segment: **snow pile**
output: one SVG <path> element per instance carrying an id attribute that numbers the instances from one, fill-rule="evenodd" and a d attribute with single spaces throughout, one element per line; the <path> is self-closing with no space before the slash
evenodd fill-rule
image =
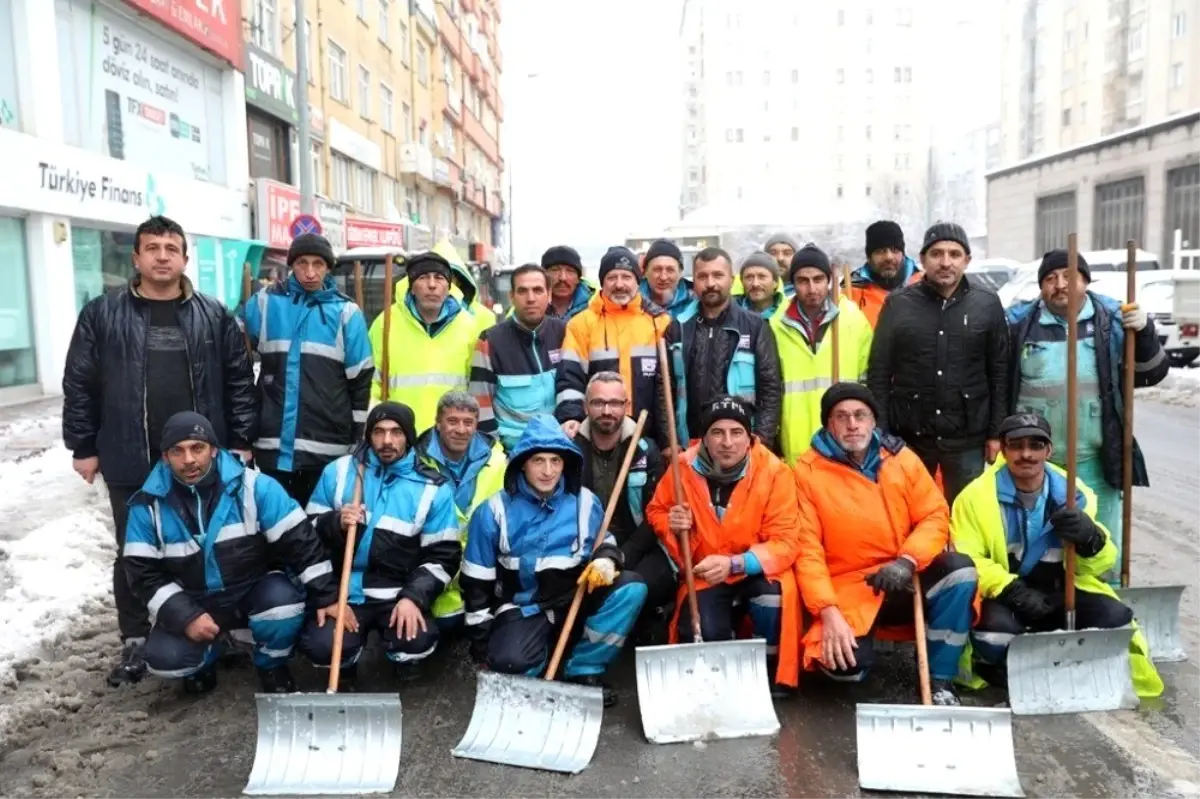
<path id="1" fill-rule="evenodd" d="M 1136 395 L 1139 400 L 1146 399 L 1173 405 L 1192 407 L 1200 406 L 1200 368 L 1172 368 L 1166 378 L 1156 386 L 1136 390 Z"/>

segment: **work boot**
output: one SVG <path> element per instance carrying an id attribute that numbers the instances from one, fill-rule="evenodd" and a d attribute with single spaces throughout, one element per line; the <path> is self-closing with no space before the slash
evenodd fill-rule
<path id="1" fill-rule="evenodd" d="M 1007 689 L 1007 673 L 1006 668 L 1002 665 L 995 665 L 979 660 L 975 660 L 973 664 L 973 668 L 976 675 L 993 687 Z"/>
<path id="2" fill-rule="evenodd" d="M 357 663 L 340 668 L 337 688 L 339 693 L 353 693 L 357 691 L 358 677 Z"/>
<path id="3" fill-rule="evenodd" d="M 794 695 L 796 690 L 794 687 L 779 683 L 773 682 L 770 687 L 770 694 L 773 700 L 785 700 L 790 698 Z"/>
<path id="4" fill-rule="evenodd" d="M 147 671 L 147 666 L 143 658 L 143 640 L 128 640 L 123 646 L 120 660 L 110 673 L 107 679 L 108 685 L 115 688 L 125 684 L 131 684 L 139 682 L 145 675 Z"/>
<path id="5" fill-rule="evenodd" d="M 423 661 L 407 661 L 403 662 L 393 662 L 393 672 L 397 679 L 404 683 L 410 683 L 419 680 L 425 673 L 423 665 Z"/>
<path id="6" fill-rule="evenodd" d="M 258 668 L 258 673 L 263 693 L 272 693 L 283 694 L 296 692 L 296 685 L 288 667 L 284 665 L 274 668 Z"/>
<path id="7" fill-rule="evenodd" d="M 602 689 L 603 705 L 604 708 L 611 708 L 617 704 L 617 694 L 613 688 L 596 675 L 582 675 L 566 678 L 566 681 L 575 684 L 590 687 Z"/>
<path id="8" fill-rule="evenodd" d="M 932 680 L 931 687 L 932 704 L 936 706 L 960 706 L 961 702 L 950 680 Z"/>
<path id="9" fill-rule="evenodd" d="M 202 695 L 211 692 L 217 686 L 217 676 L 215 666 L 210 666 L 194 674 L 186 677 L 181 680 L 184 693 L 191 695 Z"/>

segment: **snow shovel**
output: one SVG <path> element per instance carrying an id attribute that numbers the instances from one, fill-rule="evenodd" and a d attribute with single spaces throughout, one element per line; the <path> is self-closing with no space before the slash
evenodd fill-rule
<path id="1" fill-rule="evenodd" d="M 644 734 L 650 742 L 659 744 L 770 735 L 781 729 L 770 695 L 770 680 L 766 660 L 766 643 L 762 638 L 704 643 L 693 575 L 689 532 L 680 534 L 680 544 L 694 643 L 636 648 L 635 655 L 639 706 Z M 672 450 L 679 450 L 665 344 L 660 337 L 658 351 L 667 412 L 667 424 Z M 678 457 L 670 458 L 675 502 L 683 504 L 683 491 Z"/>
<path id="2" fill-rule="evenodd" d="M 929 793 L 975 796 L 1024 797 L 1016 768 L 1012 730 L 1012 714 L 1008 709 L 998 708 L 932 706 L 923 600 L 918 574 L 913 575 L 914 611 L 921 705 L 857 704 L 856 709 L 858 781 L 863 789 L 921 794 Z"/>
<path id="3" fill-rule="evenodd" d="M 338 596 L 338 617 L 335 624 L 327 693 L 257 694 L 258 734 L 254 764 L 243 793 L 250 795 L 326 795 L 386 793 L 393 791 L 398 777 L 402 738 L 402 709 L 398 693 L 337 695 L 350 579 L 358 525 L 352 525 L 347 529 Z M 364 463 L 359 462 L 353 502 L 362 501 Z"/>
<path id="4" fill-rule="evenodd" d="M 479 670 L 476 700 L 467 731 L 451 753 L 457 757 L 522 767 L 577 774 L 590 763 L 598 743 L 603 713 L 603 693 L 600 688 L 556 682 L 555 678 L 586 592 L 586 585 L 579 583 L 543 679 Z M 644 409 L 639 415 L 635 429 L 607 504 L 602 524 L 593 546 L 593 555 L 603 542 L 620 497 L 647 418 L 647 413 Z"/>
<path id="5" fill-rule="evenodd" d="M 1065 630 L 1023 633 L 1013 638 L 1007 652 L 1009 704 L 1015 715 L 1053 714 L 1128 709 L 1139 705 L 1134 691 L 1128 653 L 1134 630 L 1131 624 L 1121 628 L 1077 630 L 1075 621 L 1075 578 L 1076 554 L 1074 545 L 1064 540 L 1065 602 Z M 1067 507 L 1075 508 L 1077 473 L 1077 319 L 1081 298 L 1076 288 L 1078 271 L 1076 236 L 1073 232 L 1068 239 L 1067 393 Z"/>
<path id="6" fill-rule="evenodd" d="M 1180 603 L 1186 586 L 1179 585 L 1131 587 L 1130 583 L 1132 550 L 1133 450 L 1135 349 L 1135 336 L 1127 334 L 1124 343 L 1123 384 L 1124 418 L 1122 465 L 1123 469 L 1122 548 L 1119 597 L 1133 610 L 1136 620 L 1147 640 L 1151 659 L 1157 662 L 1179 662 L 1187 659 L 1180 633 Z M 1127 243 L 1127 303 L 1136 303 L 1136 243 L 1131 240 Z"/>

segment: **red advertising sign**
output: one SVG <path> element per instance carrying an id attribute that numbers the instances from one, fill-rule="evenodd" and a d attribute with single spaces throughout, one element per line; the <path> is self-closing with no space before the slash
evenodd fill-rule
<path id="1" fill-rule="evenodd" d="M 154 18 L 204 49 L 231 63 L 238 70 L 243 69 L 243 46 L 241 36 L 241 0 L 125 0 L 128 4 Z"/>
<path id="2" fill-rule="evenodd" d="M 293 221 L 301 212 L 300 193 L 295 187 L 263 179 L 256 180 L 258 192 L 257 215 L 257 236 L 266 241 L 269 247 L 277 249 L 288 249 L 293 239 L 290 228 Z"/>
<path id="3" fill-rule="evenodd" d="M 347 217 L 345 221 L 345 231 L 347 248 L 362 247 L 404 247 L 404 224 L 387 222 L 351 217 Z"/>

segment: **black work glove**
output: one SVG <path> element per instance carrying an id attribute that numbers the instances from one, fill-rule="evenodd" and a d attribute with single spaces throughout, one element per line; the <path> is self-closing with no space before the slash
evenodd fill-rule
<path id="1" fill-rule="evenodd" d="M 1059 604 L 1055 599 L 1040 591 L 1031 587 L 1018 577 L 1010 583 L 997 597 L 997 601 L 1015 613 L 1020 621 L 1026 624 L 1032 624 L 1041 620 L 1058 610 Z"/>
<path id="2" fill-rule="evenodd" d="M 1063 507 L 1051 514 L 1050 521 L 1054 531 L 1061 539 L 1075 545 L 1077 553 L 1083 557 L 1092 557 L 1102 549 L 1104 544 L 1104 537 L 1096 523 L 1084 512 L 1076 508 Z"/>
<path id="3" fill-rule="evenodd" d="M 876 596 L 884 592 L 892 593 L 905 591 L 909 592 L 913 591 L 912 578 L 916 566 L 909 559 L 901 557 L 886 564 L 877 571 L 865 576 L 864 581 L 872 587 Z"/>

